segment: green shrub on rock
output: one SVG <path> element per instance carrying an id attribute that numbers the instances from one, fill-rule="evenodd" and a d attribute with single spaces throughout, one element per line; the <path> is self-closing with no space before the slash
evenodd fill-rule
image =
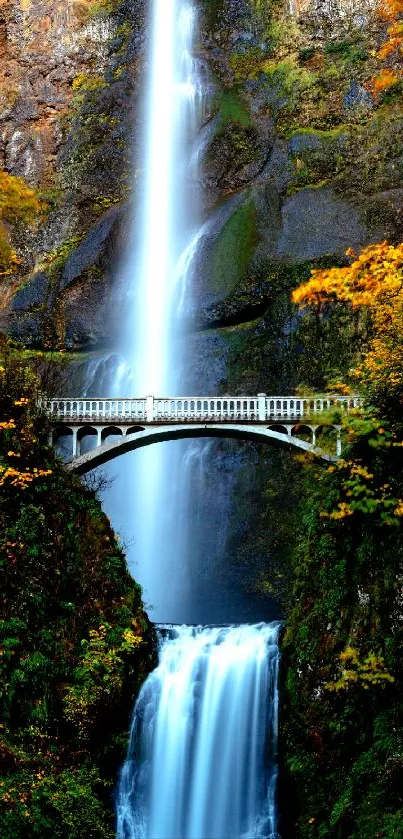
<path id="1" fill-rule="evenodd" d="M 0 368 L 0 513 L 1 529 L 0 546 L 1 594 L 0 621 L 0 834 L 5 839 L 55 839 L 112 839 L 114 832 L 112 792 L 125 751 L 130 712 L 139 687 L 154 663 L 153 634 L 143 609 L 140 588 L 129 575 L 121 547 L 95 496 L 77 479 L 67 473 L 48 444 L 47 419 L 34 407 L 39 384 L 26 362 L 5 352 L 6 359 Z"/>

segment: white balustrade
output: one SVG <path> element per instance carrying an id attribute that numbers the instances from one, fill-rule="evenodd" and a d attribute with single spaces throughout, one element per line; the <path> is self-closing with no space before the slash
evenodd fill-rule
<path id="1" fill-rule="evenodd" d="M 112 421 L 121 423 L 127 420 L 139 419 L 144 421 L 146 417 L 146 399 L 53 399 L 51 400 L 40 400 L 40 404 L 52 417 L 61 421 L 77 421 L 108 422 Z"/>
<path id="2" fill-rule="evenodd" d="M 256 397 L 239 396 L 155 398 L 151 396 L 138 399 L 97 399 L 80 398 L 40 400 L 39 404 L 56 420 L 61 423 L 126 424 L 136 421 L 144 423 L 222 422 L 246 423 L 251 422 L 292 422 L 313 419 L 317 422 L 329 411 L 335 409 L 347 413 L 360 405 L 360 398 L 356 396 L 351 397 L 335 396 L 324 397 L 270 396 L 261 393 Z"/>

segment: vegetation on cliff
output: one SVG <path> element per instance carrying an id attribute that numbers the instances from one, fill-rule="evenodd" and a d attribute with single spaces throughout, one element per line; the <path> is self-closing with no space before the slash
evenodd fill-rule
<path id="1" fill-rule="evenodd" d="M 330 322 L 341 306 L 359 334 L 351 367 L 343 371 L 348 385 L 360 388 L 366 406 L 345 423 L 346 453 L 340 462 L 324 471 L 307 464 L 303 472 L 298 543 L 293 554 L 294 576 L 290 598 L 291 608 L 284 639 L 285 673 L 283 719 L 284 760 L 295 798 L 288 828 L 290 836 L 344 839 L 397 839 L 403 831 L 403 803 L 401 795 L 403 772 L 403 683 L 400 665 L 403 652 L 403 632 L 401 591 L 403 570 L 402 503 L 403 492 L 402 415 L 403 385 L 401 358 L 403 347 L 403 327 L 401 313 L 402 246 L 382 244 L 364 249 L 347 267 L 314 272 L 310 280 L 293 294 L 300 305 L 313 307 L 318 320 Z"/>
<path id="2" fill-rule="evenodd" d="M 0 693 L 1 722 L 0 737 L 0 831 L 3 839 L 47 839 L 105 839 L 114 836 L 113 790 L 126 747 L 129 719 L 135 695 L 154 662 L 153 634 L 142 606 L 141 590 L 129 575 L 119 542 L 93 493 L 74 477 L 67 474 L 48 443 L 47 421 L 35 406 L 39 383 L 30 367 L 6 348 L 0 368 L 0 515 L 1 524 Z"/>
<path id="3" fill-rule="evenodd" d="M 29 187 L 22 178 L 13 176 L 0 169 L 0 276 L 12 273 L 20 261 L 11 243 L 11 231 L 15 232 L 19 225 L 32 225 L 39 217 L 43 208 L 34 190 Z"/>

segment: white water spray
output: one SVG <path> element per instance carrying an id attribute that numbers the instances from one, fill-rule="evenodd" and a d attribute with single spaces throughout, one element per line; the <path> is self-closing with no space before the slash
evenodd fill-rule
<path id="1" fill-rule="evenodd" d="M 180 354 L 188 275 L 199 239 L 197 162 L 194 151 L 204 106 L 205 93 L 201 80 L 202 64 L 191 55 L 196 26 L 196 12 L 188 0 L 152 0 L 149 7 L 152 13 L 147 104 L 145 111 L 144 164 L 138 211 L 134 214 L 131 237 L 127 251 L 120 291 L 122 306 L 122 334 L 120 340 L 120 362 L 115 368 L 112 387 L 113 395 L 131 394 L 180 395 L 184 364 Z M 148 609 L 157 621 L 180 621 L 186 575 L 185 560 L 176 525 L 179 510 L 186 505 L 182 498 L 182 457 L 187 445 L 169 443 L 156 446 L 125 457 L 115 486 L 107 503 L 112 517 L 133 538 L 134 574 L 144 588 Z"/>
<path id="2" fill-rule="evenodd" d="M 279 624 L 249 626 L 201 628 L 179 627 L 171 629 L 162 644 L 159 666 L 148 678 L 142 689 L 135 709 L 127 759 L 122 771 L 119 789 L 117 839 L 255 839 L 273 839 L 277 838 L 276 806 L 278 699 L 277 682 L 279 659 L 278 642 Z"/>
<path id="3" fill-rule="evenodd" d="M 149 84 L 147 102 L 142 217 L 136 228 L 141 247 L 129 249 L 125 274 L 125 295 L 128 306 L 129 324 L 123 341 L 124 378 L 134 378 L 136 394 L 174 394 L 179 384 L 175 346 L 181 326 L 177 311 L 190 262 L 189 258 L 196 225 L 194 188 L 189 170 L 191 140 L 197 131 L 203 100 L 203 90 L 198 73 L 198 64 L 191 53 L 195 24 L 195 12 L 190 4 L 181 0 L 153 0 L 153 10 Z"/>

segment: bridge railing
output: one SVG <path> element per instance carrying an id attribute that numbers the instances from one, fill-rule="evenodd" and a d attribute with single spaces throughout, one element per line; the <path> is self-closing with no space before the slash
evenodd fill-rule
<path id="1" fill-rule="evenodd" d="M 254 397 L 241 396 L 156 398 L 152 396 L 136 399 L 41 399 L 40 404 L 53 419 L 60 423 L 78 423 L 82 422 L 126 424 L 134 422 L 146 423 L 195 421 L 276 422 L 291 420 L 312 420 L 335 407 L 347 413 L 361 404 L 359 397 L 328 396 L 297 397 L 269 396 L 259 394 Z"/>
<path id="2" fill-rule="evenodd" d="M 333 409 L 339 409 L 346 413 L 360 405 L 360 399 L 358 396 L 348 397 L 337 396 L 321 397 L 314 396 L 312 397 L 266 397 L 266 416 L 268 420 L 291 419 L 311 419 Z"/>
<path id="3" fill-rule="evenodd" d="M 131 421 L 137 419 L 145 421 L 146 417 L 146 399 L 59 399 L 45 400 L 41 399 L 40 405 L 52 418 L 62 421 L 85 421 L 90 420 L 95 422 L 110 421 L 118 422 Z"/>
<path id="4" fill-rule="evenodd" d="M 222 419 L 245 420 L 257 420 L 259 416 L 259 400 L 255 397 L 231 397 L 211 398 L 184 397 L 171 399 L 154 399 L 154 420 L 162 420 L 166 419 L 181 420 L 193 419 L 202 420 L 218 420 Z"/>

